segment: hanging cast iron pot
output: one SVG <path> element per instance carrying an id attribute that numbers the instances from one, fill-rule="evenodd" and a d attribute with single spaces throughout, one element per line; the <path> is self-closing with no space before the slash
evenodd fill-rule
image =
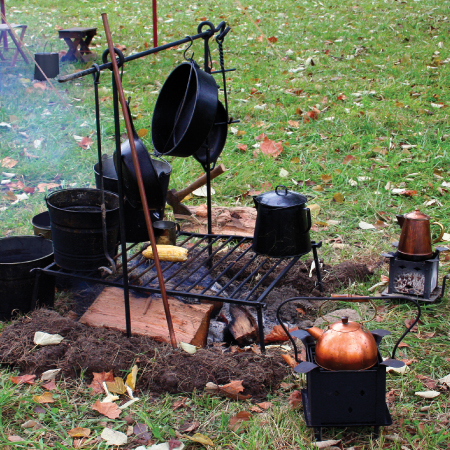
<path id="1" fill-rule="evenodd" d="M 289 190 L 284 185 L 278 185 L 274 191 L 269 192 L 253 197 L 257 211 L 257 217 L 255 227 L 253 243 L 253 250 L 257 253 L 275 257 L 289 257 L 308 253 L 311 249 L 311 243 L 309 232 L 311 225 L 311 216 L 309 208 L 306 207 L 307 198 L 305 196 Z"/>
<path id="2" fill-rule="evenodd" d="M 165 205 L 170 176 L 172 169 L 169 163 L 163 160 L 161 161 L 152 159 L 144 144 L 140 139 L 135 129 L 132 119 L 128 103 L 127 104 L 136 149 L 149 209 L 163 210 Z M 129 202 L 135 208 L 142 206 L 139 190 L 129 139 L 121 145 L 122 167 L 122 175 L 124 192 Z M 114 161 L 116 172 L 118 168 L 118 164 L 117 151 L 114 154 Z"/>
<path id="3" fill-rule="evenodd" d="M 192 155 L 203 167 L 206 171 L 208 168 L 208 151 L 209 153 L 209 161 L 210 167 L 215 165 L 225 145 L 227 135 L 228 119 L 226 110 L 222 103 L 218 100 L 218 105 L 215 123 L 211 129 L 206 140 L 200 148 Z"/>
<path id="4" fill-rule="evenodd" d="M 189 61 L 181 64 L 172 71 L 161 90 L 155 106 L 152 122 L 152 141 L 155 152 L 161 154 L 182 157 L 192 156 L 204 143 L 215 122 L 218 105 L 218 87 L 212 75 L 201 70 L 195 61 Z"/>

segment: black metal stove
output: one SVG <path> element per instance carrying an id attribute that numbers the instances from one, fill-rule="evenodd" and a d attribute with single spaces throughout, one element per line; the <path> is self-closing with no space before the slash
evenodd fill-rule
<path id="1" fill-rule="evenodd" d="M 396 252 L 384 253 L 381 255 L 389 259 L 389 281 L 388 288 L 383 291 L 382 295 L 388 297 L 414 298 L 418 300 L 429 302 L 433 302 L 439 299 L 443 296 L 445 288 L 445 283 L 448 275 L 444 277 L 442 287 L 438 285 L 439 258 L 441 252 L 448 250 L 446 247 L 436 247 L 435 251 L 430 259 L 422 261 L 412 261 L 404 259 Z"/>
<path id="2" fill-rule="evenodd" d="M 317 365 L 315 361 L 315 340 L 306 330 L 297 330 L 289 333 L 280 317 L 280 311 L 285 304 L 292 301 L 305 300 L 330 300 L 345 301 L 349 298 L 330 297 L 316 298 L 304 297 L 300 297 L 287 300 L 280 305 L 277 312 L 278 320 L 293 344 L 296 359 L 299 364 L 294 370 L 298 373 L 306 374 L 306 388 L 301 390 L 303 407 L 306 425 L 314 428 L 315 438 L 320 441 L 322 437 L 322 427 L 328 427 L 369 426 L 374 428 L 374 436 L 378 437 L 380 426 L 387 426 L 393 423 L 386 402 L 386 366 L 401 368 L 404 363 L 395 359 L 395 353 L 401 341 L 417 322 L 420 317 L 420 307 L 415 300 L 411 300 L 417 308 L 418 314 L 413 324 L 407 329 L 396 343 L 390 359 L 384 360 L 378 349 L 378 362 L 371 368 L 364 370 L 327 370 Z M 305 347 L 306 351 L 306 361 L 301 361 L 298 356 L 297 348 L 293 337 L 300 339 Z M 371 330 L 378 347 L 384 336 L 391 334 L 388 330 Z M 370 300 L 380 300 L 384 297 L 371 297 Z M 351 301 L 358 301 L 357 297 Z"/>

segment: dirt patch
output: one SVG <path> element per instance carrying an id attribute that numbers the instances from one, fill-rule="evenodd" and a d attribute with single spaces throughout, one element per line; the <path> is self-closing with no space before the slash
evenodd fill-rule
<path id="1" fill-rule="evenodd" d="M 244 394 L 251 394 L 253 399 L 262 399 L 286 377 L 290 370 L 278 353 L 269 351 L 265 356 L 250 352 L 236 353 L 224 352 L 222 348 L 201 349 L 194 355 L 188 355 L 182 351 L 141 336 L 134 336 L 129 339 L 120 332 L 104 329 L 91 328 L 48 310 L 38 310 L 7 327 L 0 336 L 0 362 L 18 368 L 24 373 L 39 375 L 49 369 L 61 368 L 64 376 L 70 378 L 78 377 L 83 370 L 89 378 L 92 373 L 113 370 L 115 376 L 123 376 L 136 362 L 140 368 L 139 387 L 143 390 L 155 393 L 185 393 L 202 390 L 208 381 L 224 385 L 232 380 L 243 380 Z M 35 347 L 33 340 L 35 331 L 42 331 L 63 336 L 65 339 L 57 346 Z"/>

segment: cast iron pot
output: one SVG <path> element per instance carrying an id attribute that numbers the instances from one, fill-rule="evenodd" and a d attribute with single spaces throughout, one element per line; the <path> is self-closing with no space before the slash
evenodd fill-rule
<path id="1" fill-rule="evenodd" d="M 256 253 L 274 257 L 287 257 L 299 255 L 307 253 L 311 250 L 311 243 L 309 232 L 311 225 L 311 216 L 309 208 L 306 207 L 307 198 L 303 195 L 290 191 L 284 185 L 278 185 L 274 191 L 269 192 L 253 197 L 257 211 L 257 217 L 255 227 L 253 243 L 253 251 Z"/>
<path id="2" fill-rule="evenodd" d="M 218 100 L 218 105 L 215 123 L 211 129 L 207 138 L 199 150 L 196 151 L 193 156 L 203 167 L 207 171 L 207 163 L 208 151 L 209 153 L 209 161 L 210 165 L 215 165 L 225 145 L 227 135 L 228 119 L 226 111 L 222 103 Z"/>
<path id="3" fill-rule="evenodd" d="M 149 240 L 148 231 L 146 225 L 144 211 L 142 207 L 136 208 L 132 207 L 127 198 L 125 198 L 124 205 L 126 242 L 143 242 Z M 103 180 L 104 189 L 118 194 L 118 179 L 112 156 L 107 156 L 102 158 Z M 162 220 L 164 216 L 164 206 L 162 209 L 150 211 L 151 222 Z M 101 181 L 99 171 L 99 162 L 94 165 L 95 180 L 97 189 L 101 189 Z M 160 161 L 154 161 L 158 171 Z"/>
<path id="4" fill-rule="evenodd" d="M 165 205 L 168 186 L 172 169 L 169 163 L 165 161 L 154 160 L 150 156 L 148 151 L 143 143 L 138 136 L 133 123 L 129 107 L 127 102 L 128 110 L 138 159 L 140 167 L 149 209 L 155 209 L 159 210 L 163 209 Z M 129 139 L 121 145 L 122 169 L 122 173 L 124 193 L 131 205 L 135 208 L 142 206 L 136 174 Z M 117 151 L 114 154 L 114 162 L 117 173 L 118 163 Z"/>
<path id="5" fill-rule="evenodd" d="M 202 146 L 215 122 L 218 105 L 218 87 L 212 75 L 202 71 L 195 62 L 184 62 L 173 70 L 162 87 L 155 106 L 152 122 L 152 140 L 155 151 L 160 154 L 182 157 L 192 156 Z"/>

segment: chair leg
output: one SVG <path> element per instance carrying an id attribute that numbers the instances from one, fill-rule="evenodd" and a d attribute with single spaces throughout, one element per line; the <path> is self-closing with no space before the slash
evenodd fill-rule
<path id="1" fill-rule="evenodd" d="M 28 63 L 28 60 L 26 56 L 21 47 L 22 47 L 23 38 L 25 34 L 27 27 L 27 26 L 23 25 L 22 30 L 20 37 L 20 42 L 17 41 L 12 30 L 8 30 L 11 37 L 16 47 L 16 50 L 12 59 L 11 66 L 13 67 L 15 64 L 17 60 L 19 54 L 19 52 L 23 59 L 24 59 L 25 63 Z"/>

